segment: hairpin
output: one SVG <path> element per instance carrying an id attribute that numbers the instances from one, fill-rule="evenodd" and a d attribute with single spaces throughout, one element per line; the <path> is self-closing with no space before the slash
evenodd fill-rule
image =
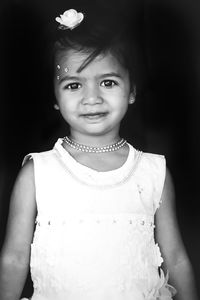
<path id="1" fill-rule="evenodd" d="M 57 18 L 55 20 L 60 24 L 58 28 L 64 30 L 69 29 L 71 30 L 78 26 L 82 21 L 84 18 L 84 17 L 83 13 L 79 12 L 78 12 L 74 9 L 70 9 L 66 11 L 59 17 L 55 17 Z"/>

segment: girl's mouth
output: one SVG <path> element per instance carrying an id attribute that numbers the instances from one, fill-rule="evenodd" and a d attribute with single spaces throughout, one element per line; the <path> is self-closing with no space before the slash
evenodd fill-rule
<path id="1" fill-rule="evenodd" d="M 93 120 L 97 120 L 102 118 L 106 116 L 108 113 L 102 112 L 98 112 L 100 113 L 94 113 L 82 114 L 81 116 L 88 119 Z"/>

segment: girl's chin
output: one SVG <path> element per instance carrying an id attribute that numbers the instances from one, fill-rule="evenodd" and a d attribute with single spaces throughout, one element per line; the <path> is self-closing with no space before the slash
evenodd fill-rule
<path id="1" fill-rule="evenodd" d="M 71 135 L 75 137 L 75 136 L 79 136 L 79 135 L 87 137 L 102 137 L 108 134 L 112 132 L 112 130 L 113 129 L 102 126 L 99 126 L 101 125 L 97 123 L 91 123 L 71 131 Z M 94 126 L 89 126 L 92 124 Z"/>

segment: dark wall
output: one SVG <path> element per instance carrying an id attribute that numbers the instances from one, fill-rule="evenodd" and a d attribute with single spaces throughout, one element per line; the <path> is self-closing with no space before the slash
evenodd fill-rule
<path id="1" fill-rule="evenodd" d="M 183 238 L 194 268 L 197 281 L 200 286 L 200 266 L 198 254 L 200 253 L 199 229 L 200 225 L 199 210 L 198 175 L 200 164 L 199 152 L 200 148 L 200 117 L 199 87 L 200 79 L 200 23 L 199 19 L 200 5 L 195 1 L 188 0 L 180 1 L 169 0 L 161 1 L 156 0 L 138 1 L 98 1 L 48 1 L 28 0 L 5 1 L 1 2 L 0 20 L 1 54 L 1 69 L 0 73 L 1 87 L 0 134 L 1 138 L 0 173 L 0 211 L 1 215 L 0 228 L 0 242 L 2 243 L 4 234 L 9 202 L 9 198 L 13 183 L 18 172 L 24 155 L 30 152 L 45 150 L 51 148 L 56 138 L 65 134 L 65 126 L 61 119 L 53 108 L 54 98 L 51 75 L 47 61 L 46 52 L 53 19 L 63 10 L 76 6 L 92 8 L 91 4 L 100 3 L 106 9 L 124 10 L 129 18 L 137 18 L 133 26 L 138 26 L 140 59 L 141 72 L 136 103 L 128 114 L 128 118 L 123 124 L 122 134 L 139 149 L 165 154 L 174 180 L 177 198 L 177 214 Z M 29 284 L 26 289 L 30 292 Z"/>

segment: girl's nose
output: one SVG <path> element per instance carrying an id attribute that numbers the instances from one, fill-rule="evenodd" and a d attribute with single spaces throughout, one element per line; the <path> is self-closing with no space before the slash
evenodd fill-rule
<path id="1" fill-rule="evenodd" d="M 99 92 L 98 88 L 90 88 L 92 87 L 88 88 L 84 91 L 84 94 L 82 100 L 82 104 L 87 105 L 87 104 L 90 105 L 101 104 L 103 100 Z"/>

